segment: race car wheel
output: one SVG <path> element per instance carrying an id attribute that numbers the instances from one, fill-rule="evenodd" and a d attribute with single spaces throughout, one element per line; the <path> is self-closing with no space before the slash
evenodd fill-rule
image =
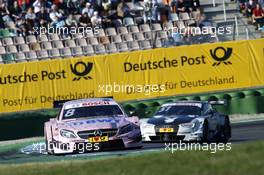
<path id="1" fill-rule="evenodd" d="M 220 131 L 219 135 L 217 139 L 217 142 L 227 143 L 229 139 L 231 136 L 231 128 L 230 123 L 228 117 L 225 117 L 225 121 L 224 125 L 220 127 Z"/>
<path id="2" fill-rule="evenodd" d="M 222 142 L 227 143 L 229 139 L 231 136 L 231 128 L 230 123 L 228 117 L 225 117 L 225 123 L 223 129 L 223 135 Z"/>
<path id="3" fill-rule="evenodd" d="M 207 120 L 205 120 L 203 126 L 203 132 L 202 143 L 207 143 L 211 140 L 208 138 L 210 137 L 209 128 Z"/>
<path id="4" fill-rule="evenodd" d="M 54 154 L 53 149 L 51 146 L 50 144 L 49 146 L 50 143 L 47 138 L 46 131 L 44 130 L 45 141 L 46 149 L 47 154 L 52 155 Z M 51 149 L 52 150 L 49 149 L 50 147 Z"/>

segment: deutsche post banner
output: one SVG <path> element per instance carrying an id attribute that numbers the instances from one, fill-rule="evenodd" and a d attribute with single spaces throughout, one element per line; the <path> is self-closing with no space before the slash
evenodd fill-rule
<path id="1" fill-rule="evenodd" d="M 252 87 L 260 86 L 264 86 L 264 39 L 257 40 L 229 42 L 165 48 L 95 56 L 59 59 L 0 65 L 0 112 L 11 112 L 25 110 L 29 110 L 53 107 L 53 101 L 87 98 L 113 96 L 115 100 L 122 101 L 151 98 L 155 97 L 201 93 Z"/>

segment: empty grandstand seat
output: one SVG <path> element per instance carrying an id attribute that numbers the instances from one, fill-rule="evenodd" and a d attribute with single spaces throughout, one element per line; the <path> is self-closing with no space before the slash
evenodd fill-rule
<path id="1" fill-rule="evenodd" d="M 97 31 L 94 33 L 95 38 L 96 37 L 101 37 L 106 36 L 105 33 L 104 29 L 100 28 L 95 30 Z"/>
<path id="2" fill-rule="evenodd" d="M 105 34 L 108 36 L 113 36 L 117 34 L 115 28 L 111 27 L 112 28 L 106 28 L 105 30 Z"/>
<path id="3" fill-rule="evenodd" d="M 74 56 L 82 56 L 83 54 L 82 48 L 79 46 L 71 48 L 72 54 Z"/>
<path id="4" fill-rule="evenodd" d="M 123 25 L 125 26 L 129 26 L 134 25 L 134 22 L 133 18 L 129 17 L 125 17 L 123 20 Z"/>
<path id="5" fill-rule="evenodd" d="M 85 37 L 85 35 L 84 37 L 82 33 L 75 33 L 77 34 L 72 34 L 72 39 L 82 38 Z"/>
<path id="6" fill-rule="evenodd" d="M 147 40 L 143 40 L 145 41 L 140 41 L 139 44 L 140 48 L 144 49 L 143 50 L 149 49 L 153 48 L 152 47 L 149 41 Z"/>
<path id="7" fill-rule="evenodd" d="M 116 53 L 117 51 L 116 45 L 113 43 L 109 44 L 107 44 L 106 47 L 106 51 L 109 53 Z"/>
<path id="8" fill-rule="evenodd" d="M 12 38 L 11 37 L 9 38 L 3 38 L 2 41 L 3 46 L 12 45 L 14 44 Z"/>
<path id="9" fill-rule="evenodd" d="M 144 36 L 146 40 L 151 40 L 155 38 L 153 37 L 155 37 L 153 32 L 146 32 L 145 31 Z"/>
<path id="10" fill-rule="evenodd" d="M 139 48 L 139 45 L 137 41 L 130 41 L 132 42 L 128 42 L 128 47 L 130 51 L 139 50 L 140 46 Z"/>
<path id="11" fill-rule="evenodd" d="M 128 43 L 121 42 L 123 43 L 118 43 L 117 46 L 117 50 L 120 52 L 125 52 L 129 51 L 127 44 Z"/>
<path id="12" fill-rule="evenodd" d="M 143 33 L 139 32 L 138 33 L 134 33 L 133 36 L 134 40 L 136 41 L 140 41 L 145 40 Z"/>
<path id="13" fill-rule="evenodd" d="M 161 31 L 162 29 L 161 25 L 159 23 L 155 23 L 151 25 L 151 30 L 154 31 Z"/>
<path id="14" fill-rule="evenodd" d="M 64 40 L 64 43 L 65 47 L 76 47 L 76 45 L 75 41 L 71 39 L 66 39 L 68 40 Z"/>
<path id="15" fill-rule="evenodd" d="M 50 58 L 60 58 L 60 54 L 59 49 L 50 49 L 52 50 L 48 50 L 48 53 Z"/>
<path id="16" fill-rule="evenodd" d="M 190 19 L 189 14 L 186 12 L 182 12 L 184 13 L 179 13 L 179 16 L 181 20 L 185 21 Z"/>
<path id="17" fill-rule="evenodd" d="M 20 36 L 17 36 L 13 38 L 14 44 L 24 44 L 25 42 L 24 37 Z"/>
<path id="18" fill-rule="evenodd" d="M 196 21 L 192 19 L 186 21 L 186 25 L 188 26 L 196 24 Z"/>
<path id="19" fill-rule="evenodd" d="M 19 45 L 18 46 L 18 51 L 23 52 L 29 52 L 30 50 L 29 46 L 27 45 L 29 44 L 21 44 Z"/>
<path id="20" fill-rule="evenodd" d="M 128 31 L 131 33 L 138 33 L 139 31 L 138 26 L 134 25 L 130 25 L 132 26 L 128 26 Z"/>
<path id="21" fill-rule="evenodd" d="M 99 44 L 97 38 L 93 37 L 89 38 L 87 38 L 88 45 L 89 44 L 94 45 L 98 45 Z"/>
<path id="22" fill-rule="evenodd" d="M 37 41 L 36 37 L 34 36 L 36 35 L 30 35 L 26 36 L 26 43 L 36 43 Z"/>
<path id="23" fill-rule="evenodd" d="M 49 41 L 46 35 L 39 35 L 37 38 L 38 42 L 45 42 Z"/>
<path id="24" fill-rule="evenodd" d="M 41 47 L 39 43 L 30 43 L 29 46 L 30 50 L 36 50 L 34 51 L 38 50 L 41 50 Z"/>
<path id="25" fill-rule="evenodd" d="M 103 37 L 98 37 L 98 40 L 100 44 L 105 44 L 103 45 L 108 44 L 110 43 L 110 42 L 108 37 L 106 36 L 101 36 Z"/>
<path id="26" fill-rule="evenodd" d="M 43 42 L 41 44 L 41 48 L 44 49 L 49 50 L 47 49 L 52 49 L 52 46 L 50 42 L 48 41 Z"/>
<path id="27" fill-rule="evenodd" d="M 149 25 L 147 24 L 143 24 L 139 26 L 141 32 L 150 32 L 151 30 Z"/>
<path id="28" fill-rule="evenodd" d="M 0 64 L 3 64 L 4 62 L 1 54 L 0 56 Z"/>
<path id="29" fill-rule="evenodd" d="M 77 38 L 76 41 L 76 45 L 79 46 L 86 46 L 87 44 L 87 42 L 85 38 Z"/>
<path id="30" fill-rule="evenodd" d="M 60 36 L 60 40 L 67 40 L 71 39 L 71 38 L 70 34 L 63 34 L 61 35 Z"/>
<path id="31" fill-rule="evenodd" d="M 26 58 L 28 61 L 32 61 L 37 60 L 37 55 L 35 51 L 31 51 L 26 53 Z"/>
<path id="32" fill-rule="evenodd" d="M 19 53 L 15 53 L 14 56 L 16 61 L 18 62 L 22 62 L 26 61 L 26 58 L 25 53 L 21 52 L 17 52 Z"/>
<path id="33" fill-rule="evenodd" d="M 119 43 L 122 42 L 122 39 L 120 35 L 113 35 L 115 36 L 111 36 L 111 42 L 115 43 Z"/>
<path id="34" fill-rule="evenodd" d="M 64 48 L 64 46 L 62 42 L 63 41 L 56 40 L 58 41 L 52 41 L 52 45 L 54 49 L 55 48 L 59 49 Z"/>
<path id="35" fill-rule="evenodd" d="M 166 31 L 162 30 L 163 31 L 158 31 L 157 34 L 157 38 L 160 39 L 167 39 L 168 38 L 167 33 Z"/>
<path id="36" fill-rule="evenodd" d="M 68 47 L 60 49 L 60 55 L 63 57 L 72 57 L 71 49 Z"/>
<path id="37" fill-rule="evenodd" d="M 91 31 L 85 33 L 85 38 L 92 37 L 94 37 L 94 33 Z"/>
<path id="38" fill-rule="evenodd" d="M 126 34 L 124 35 L 123 36 L 123 41 L 125 42 L 129 42 L 134 40 L 132 34 Z"/>
<path id="39" fill-rule="evenodd" d="M 94 50 L 92 46 L 93 45 L 87 45 L 82 47 L 83 53 L 85 55 L 94 55 Z"/>
<path id="40" fill-rule="evenodd" d="M 172 22 L 165 22 L 163 25 L 163 30 L 169 30 L 173 29 L 173 25 Z"/>
<path id="41" fill-rule="evenodd" d="M 7 47 L 6 45 L 6 52 L 9 53 L 16 53 L 17 51 L 17 50 L 16 46 L 12 45 L 8 45 Z"/>
<path id="42" fill-rule="evenodd" d="M 60 40 L 60 36 L 59 38 L 58 34 L 49 34 L 48 37 L 49 40 L 52 41 L 56 41 Z"/>
<path id="43" fill-rule="evenodd" d="M 153 46 L 154 44 L 154 48 L 161 48 L 162 46 L 162 41 L 159 39 L 157 39 L 155 40 Z"/>
<path id="44" fill-rule="evenodd" d="M 181 29 L 186 27 L 185 26 L 185 25 L 183 21 L 177 21 L 176 24 L 177 27 Z"/>
<path id="45" fill-rule="evenodd" d="M 3 54 L 2 57 L 3 62 L 6 63 L 6 64 L 15 62 L 15 58 L 13 54 L 11 53 L 5 53 L 7 54 Z"/>
<path id="46" fill-rule="evenodd" d="M 1 46 L 0 47 L 0 54 L 5 54 L 6 52 L 5 47 Z"/>
<path id="47" fill-rule="evenodd" d="M 39 60 L 44 59 L 49 59 L 48 51 L 46 50 L 40 50 L 36 51 L 36 52 L 38 59 L 41 59 Z"/>
<path id="48" fill-rule="evenodd" d="M 117 33 L 121 35 L 127 34 L 128 32 L 127 27 L 118 27 L 117 29 Z"/>
<path id="49" fill-rule="evenodd" d="M 179 20 L 179 18 L 177 14 L 175 13 L 171 13 L 170 16 L 171 21 L 174 22 Z"/>
<path id="50" fill-rule="evenodd" d="M 105 48 L 103 44 L 99 44 L 94 46 L 94 50 L 96 54 L 105 54 L 106 52 Z"/>

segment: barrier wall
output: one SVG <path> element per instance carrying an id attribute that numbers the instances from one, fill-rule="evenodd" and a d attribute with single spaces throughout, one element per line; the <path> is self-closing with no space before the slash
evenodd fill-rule
<path id="1" fill-rule="evenodd" d="M 70 59 L 61 59 L 0 65 L 0 112 L 9 112 L 53 107 L 53 101 L 95 97 L 113 96 L 115 100 L 120 101 L 158 97 L 210 92 L 221 90 L 228 90 L 260 86 L 264 86 L 264 39 L 257 40 L 229 42 L 167 48 L 116 54 L 74 58 Z"/>

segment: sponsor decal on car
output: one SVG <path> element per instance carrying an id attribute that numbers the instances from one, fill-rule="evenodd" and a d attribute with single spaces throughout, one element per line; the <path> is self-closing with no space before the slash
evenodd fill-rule
<path id="1" fill-rule="evenodd" d="M 88 141 L 89 139 L 89 142 L 93 143 L 102 142 L 107 142 L 109 140 L 108 136 L 97 136 L 93 137 L 89 137 Z"/>
<path id="2" fill-rule="evenodd" d="M 174 132 L 174 128 L 160 128 L 159 131 L 161 133 L 169 133 Z"/>

